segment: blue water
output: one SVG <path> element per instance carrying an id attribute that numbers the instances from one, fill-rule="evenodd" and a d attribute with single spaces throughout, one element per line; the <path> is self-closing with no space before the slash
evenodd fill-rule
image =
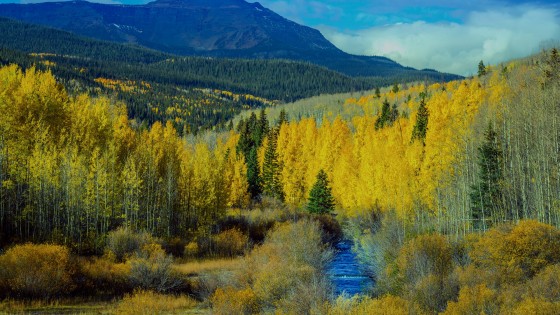
<path id="1" fill-rule="evenodd" d="M 345 240 L 338 243 L 335 247 L 336 252 L 334 258 L 328 266 L 327 273 L 334 285 L 334 290 L 336 295 L 346 294 L 352 296 L 356 294 L 365 293 L 374 286 L 371 278 L 367 276 L 362 266 L 359 262 L 355 254 L 352 250 L 352 242 L 348 240 Z"/>

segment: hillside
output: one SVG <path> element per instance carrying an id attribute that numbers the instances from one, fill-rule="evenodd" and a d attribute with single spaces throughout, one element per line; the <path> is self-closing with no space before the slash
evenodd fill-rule
<path id="1" fill-rule="evenodd" d="M 434 71 L 420 71 L 402 66 L 387 58 L 358 56 L 346 54 L 327 41 L 319 31 L 290 21 L 256 3 L 249 3 L 242 0 L 214 0 L 210 1 L 192 0 L 159 0 L 143 5 L 112 5 L 75 1 L 52 3 L 24 4 L 0 4 L 0 16 L 6 17 L 65 30 L 84 36 L 104 40 L 136 44 L 157 50 L 180 55 L 188 55 L 258 59 L 285 59 L 307 61 L 353 76 L 400 77 L 400 78 L 426 76 L 437 79 L 451 77 Z"/>
<path id="2" fill-rule="evenodd" d="M 0 17 L 0 31 L 3 35 L 0 39 L 0 64 L 15 63 L 26 68 L 34 64 L 41 68 L 50 68 L 72 92 L 111 93 L 127 104 L 130 116 L 150 124 L 158 120 L 172 120 L 179 130 L 197 130 L 201 128 L 223 128 L 223 124 L 242 109 L 267 106 L 275 102 L 291 101 L 319 94 L 361 90 L 392 83 L 391 79 L 370 78 L 352 78 L 325 68 L 306 63 L 283 60 L 249 60 L 196 57 L 181 57 L 150 50 L 136 46 L 96 40 L 78 36 L 67 32 L 6 19 Z M 113 84 L 103 84 L 104 79 L 113 80 Z M 208 89 L 227 92 L 209 93 Z M 211 108 L 203 106 L 199 104 L 210 104 Z M 170 106 L 180 110 L 167 110 Z M 144 83 L 149 83 L 149 90 Z"/>

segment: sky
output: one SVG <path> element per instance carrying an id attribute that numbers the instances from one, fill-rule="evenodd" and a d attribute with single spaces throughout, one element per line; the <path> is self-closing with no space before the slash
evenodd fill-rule
<path id="1" fill-rule="evenodd" d="M 499 0 L 395 0 L 389 1 L 369 0 L 258 0 L 262 5 L 291 20 L 320 30 L 324 36 L 340 49 L 352 54 L 386 56 L 404 65 L 422 69 L 427 68 L 464 75 L 470 75 L 476 72 L 478 63 L 481 59 L 487 64 L 495 64 L 512 59 L 526 56 L 560 43 L 560 0 L 525 1 Z M 135 4 L 146 3 L 150 0 L 91 0 L 89 1 Z M 21 0 L 22 3 L 33 2 L 43 2 L 40 0 Z M 18 2 L 18 0 L 0 0 L 0 3 L 11 2 Z"/>

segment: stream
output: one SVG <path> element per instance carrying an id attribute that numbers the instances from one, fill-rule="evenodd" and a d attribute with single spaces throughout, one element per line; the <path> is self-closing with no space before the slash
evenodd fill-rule
<path id="1" fill-rule="evenodd" d="M 328 266 L 327 273 L 334 285 L 334 289 L 336 296 L 343 294 L 343 293 L 352 296 L 356 294 L 365 293 L 373 286 L 373 280 L 367 276 L 362 266 L 359 262 L 355 254 L 352 250 L 352 241 L 348 240 L 344 240 L 335 245 L 335 253 L 334 258 Z"/>

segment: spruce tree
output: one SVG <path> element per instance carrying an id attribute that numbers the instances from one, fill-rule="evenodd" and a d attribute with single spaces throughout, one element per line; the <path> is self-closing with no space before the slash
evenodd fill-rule
<path id="1" fill-rule="evenodd" d="M 280 178 L 280 166 L 278 160 L 278 155 L 276 151 L 277 141 L 277 133 L 273 131 L 269 133 L 267 146 L 265 152 L 263 168 L 262 181 L 263 194 L 274 198 L 281 201 L 284 201 L 284 195 Z"/>
<path id="2" fill-rule="evenodd" d="M 487 72 L 486 67 L 483 62 L 482 60 L 481 60 L 478 65 L 478 77 L 480 77 L 484 75 L 486 75 Z"/>
<path id="3" fill-rule="evenodd" d="M 379 87 L 376 87 L 375 90 L 375 94 L 376 98 L 380 98 L 380 96 L 381 96 Z"/>
<path id="4" fill-rule="evenodd" d="M 381 114 L 377 119 L 375 123 L 375 126 L 376 130 L 382 128 L 387 125 L 391 123 L 391 107 L 387 99 L 385 99 L 382 105 L 382 110 Z"/>
<path id="5" fill-rule="evenodd" d="M 281 128 L 281 125 L 288 122 L 288 116 L 284 108 L 280 111 L 279 118 L 277 124 L 278 129 L 280 126 Z"/>
<path id="6" fill-rule="evenodd" d="M 246 159 L 247 163 L 247 171 L 248 191 L 253 199 L 258 199 L 262 191 L 261 185 L 261 181 L 259 168 L 257 150 L 254 146 L 250 151 Z"/>
<path id="7" fill-rule="evenodd" d="M 490 123 L 485 133 L 485 140 L 483 144 L 479 149 L 478 161 L 479 171 L 478 181 L 475 185 L 471 187 L 471 195 L 470 193 L 472 217 L 475 229 L 487 230 L 489 220 L 495 221 L 504 216 L 503 195 L 503 174 L 501 165 L 502 157 L 501 147 L 498 136 L 491 123 Z"/>
<path id="8" fill-rule="evenodd" d="M 328 179 L 326 174 L 324 170 L 320 170 L 317 176 L 317 179 L 310 192 L 309 198 L 308 200 L 307 209 L 310 213 L 321 214 L 329 213 L 333 211 L 335 205 Z"/>
<path id="9" fill-rule="evenodd" d="M 413 129 L 411 142 L 418 140 L 422 141 L 422 144 L 425 144 L 425 137 L 426 137 L 429 115 L 428 108 L 427 110 L 425 99 L 425 93 L 421 99 L 417 114 L 416 121 L 415 125 Z"/>

